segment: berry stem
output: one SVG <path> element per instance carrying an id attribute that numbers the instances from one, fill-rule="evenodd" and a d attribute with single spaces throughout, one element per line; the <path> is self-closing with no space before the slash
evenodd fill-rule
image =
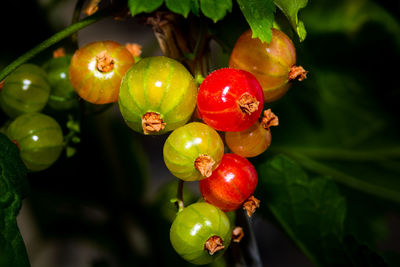
<path id="1" fill-rule="evenodd" d="M 72 25 L 78 22 L 80 18 L 80 16 L 85 0 L 78 0 L 76 3 L 73 14 L 72 19 L 71 25 Z M 78 46 L 78 36 L 77 32 L 76 32 L 71 35 L 71 41 L 73 45 L 77 48 Z"/>
<path id="2" fill-rule="evenodd" d="M 32 58 L 39 53 L 48 48 L 54 44 L 64 39 L 74 33 L 98 21 L 111 15 L 109 11 L 105 10 L 106 11 L 95 13 L 95 14 L 84 19 L 74 24 L 55 34 L 48 39 L 44 41 L 27 52 L 15 60 L 3 69 L 0 73 L 0 80 L 2 80 L 13 71 L 18 67 Z"/>
<path id="3" fill-rule="evenodd" d="M 183 192 L 184 181 L 183 180 L 179 180 L 178 188 L 177 193 L 177 198 L 178 212 L 180 212 L 184 209 Z"/>

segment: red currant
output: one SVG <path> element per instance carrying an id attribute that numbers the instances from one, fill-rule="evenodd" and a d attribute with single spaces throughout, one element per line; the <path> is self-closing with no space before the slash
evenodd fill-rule
<path id="1" fill-rule="evenodd" d="M 142 59 L 127 72 L 121 84 L 120 94 L 118 102 L 122 116 L 129 127 L 138 132 L 146 134 L 162 134 L 184 125 L 190 118 L 195 108 L 197 92 L 197 87 L 191 74 L 182 64 L 175 60 L 164 56 L 150 57 Z"/>
<path id="2" fill-rule="evenodd" d="M 222 159 L 218 168 L 213 171 L 212 175 L 208 178 L 200 181 L 200 190 L 204 200 L 226 212 L 235 210 L 241 207 L 246 200 L 253 194 L 256 188 L 258 180 L 256 171 L 254 167 L 247 159 L 235 154 L 225 154 Z"/>
<path id="3" fill-rule="evenodd" d="M 171 135 L 166 140 L 163 151 L 165 164 L 174 176 L 186 181 L 191 181 L 200 180 L 211 175 L 212 171 L 217 167 L 222 158 L 224 151 L 224 145 L 222 140 L 218 133 L 212 128 L 205 124 L 197 122 L 192 122 L 181 127 L 173 131 Z"/>
<path id="4" fill-rule="evenodd" d="M 69 70 L 70 80 L 73 87 L 80 97 L 93 104 L 104 104 L 118 101 L 121 80 L 126 72 L 134 63 L 133 57 L 127 49 L 119 43 L 112 41 L 98 41 L 86 45 L 75 52 L 72 58 Z"/>
<path id="5" fill-rule="evenodd" d="M 276 29 L 272 29 L 272 39 L 269 44 L 263 43 L 257 38 L 252 38 L 252 31 L 248 30 L 239 37 L 232 51 L 229 62 L 229 67 L 241 69 L 251 72 L 257 79 L 260 83 L 263 89 L 265 102 L 272 102 L 282 97 L 287 91 L 291 85 L 290 81 L 294 79 L 303 80 L 306 76 L 306 71 L 301 67 L 295 66 L 296 60 L 296 53 L 294 45 L 288 36 L 281 31 Z"/>
<path id="6" fill-rule="evenodd" d="M 207 203 L 202 202 L 193 204 L 185 208 L 180 212 L 179 212 L 170 229 L 170 240 L 173 247 L 178 254 L 186 260 L 194 264 L 206 264 L 210 263 L 223 254 L 230 244 L 232 233 L 231 225 L 229 219 L 226 214 L 216 207 Z"/>
<path id="7" fill-rule="evenodd" d="M 203 121 L 215 129 L 221 131 L 241 131 L 246 129 L 256 122 L 260 115 L 264 104 L 262 91 L 261 87 L 253 75 L 246 71 L 229 68 L 225 68 L 214 71 L 205 78 L 199 89 L 197 100 L 197 105 L 199 113 Z"/>

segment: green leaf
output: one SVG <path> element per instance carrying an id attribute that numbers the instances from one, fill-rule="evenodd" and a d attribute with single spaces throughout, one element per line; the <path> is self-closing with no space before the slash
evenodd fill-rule
<path id="1" fill-rule="evenodd" d="M 26 196 L 28 192 L 28 185 L 26 177 L 27 171 L 25 166 L 19 156 L 19 152 L 15 144 L 10 141 L 5 135 L 0 134 L 0 213 L 0 266 L 30 266 L 25 247 L 16 222 L 16 217 L 20 209 L 22 201 L 22 198 Z"/>
<path id="2" fill-rule="evenodd" d="M 135 0 L 128 0 L 128 6 L 130 10 L 132 16 L 134 16 L 137 14 L 144 12 L 148 13 L 152 12 L 158 8 L 162 5 L 164 0 L 153 0 L 149 1 Z"/>
<path id="3" fill-rule="evenodd" d="M 193 0 L 165 0 L 166 5 L 170 10 L 174 12 L 183 15 L 184 17 L 188 17 L 187 16 L 190 11 L 192 6 Z"/>
<path id="4" fill-rule="evenodd" d="M 308 0 L 274 0 L 275 3 L 278 8 L 282 11 L 289 21 L 294 31 L 296 32 L 300 39 L 300 41 L 304 41 L 306 37 L 306 32 L 305 27 L 303 22 L 298 19 L 298 14 L 299 10 L 307 6 Z"/>
<path id="5" fill-rule="evenodd" d="M 237 0 L 239 6 L 251 29 L 253 33 L 252 37 L 254 38 L 258 37 L 261 41 L 269 43 L 272 37 L 271 27 L 273 26 L 275 7 L 273 0 Z"/>
<path id="6" fill-rule="evenodd" d="M 232 11 L 232 0 L 200 0 L 200 6 L 202 11 L 205 16 L 213 20 L 215 22 L 214 23 L 223 18 L 224 18 L 227 13 Z"/>
<path id="7" fill-rule="evenodd" d="M 311 261 L 318 266 L 347 266 L 351 263 L 355 266 L 387 266 L 382 258 L 365 245 L 359 243 L 353 236 L 344 234 L 344 228 L 346 216 L 346 202 L 333 181 L 325 177 L 318 177 L 310 178 L 304 170 L 295 162 L 286 156 L 278 155 L 257 166 L 260 179 L 256 194 L 264 197 L 260 209 L 260 213 L 268 213 L 267 209 L 272 213 L 280 225 Z M 372 261 L 375 265 L 364 265 Z"/>
<path id="8" fill-rule="evenodd" d="M 345 199 L 340 195 L 334 182 L 328 179 L 320 178 L 310 179 L 300 166 L 290 159 L 284 156 L 277 156 L 256 167 L 260 177 L 258 188 L 258 194 L 264 196 L 264 208 L 266 205 L 284 229 L 306 255 L 315 263 L 319 263 L 323 262 L 322 255 L 329 253 L 333 246 L 337 246 L 343 233 L 343 227 L 346 211 L 346 206 Z"/>

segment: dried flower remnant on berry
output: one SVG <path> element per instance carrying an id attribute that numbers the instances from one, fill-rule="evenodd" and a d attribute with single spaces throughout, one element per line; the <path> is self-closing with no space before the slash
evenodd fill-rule
<path id="1" fill-rule="evenodd" d="M 294 66 L 291 67 L 289 74 L 289 80 L 291 80 L 298 79 L 296 80 L 301 81 L 307 78 L 307 75 L 308 71 L 306 71 L 303 67 L 294 65 Z"/>
<path id="2" fill-rule="evenodd" d="M 162 119 L 160 115 L 160 114 L 153 112 L 146 112 L 142 117 L 142 126 L 144 134 L 150 134 L 156 132 L 158 132 L 164 129 L 166 124 Z"/>
<path id="3" fill-rule="evenodd" d="M 270 110 L 272 109 L 267 109 L 269 110 L 265 110 L 263 116 L 261 120 L 261 123 L 262 127 L 268 130 L 272 126 L 278 126 L 279 124 L 279 120 L 277 116 Z"/>
<path id="4" fill-rule="evenodd" d="M 101 0 L 91 0 L 87 6 L 84 11 L 85 14 L 89 16 L 92 15 L 98 11 L 98 4 L 99 4 Z"/>
<path id="5" fill-rule="evenodd" d="M 248 93 L 244 93 L 238 100 L 238 104 L 242 112 L 247 114 L 250 115 L 257 110 L 258 110 L 259 102 L 256 97 L 253 96 Z"/>
<path id="6" fill-rule="evenodd" d="M 215 162 L 211 157 L 205 154 L 201 154 L 196 158 L 195 163 L 195 168 L 205 177 L 210 177 L 212 173 L 213 165 L 214 167 Z"/>
<path id="7" fill-rule="evenodd" d="M 232 241 L 238 243 L 241 241 L 244 236 L 244 232 L 242 227 L 237 226 L 236 225 L 232 231 Z"/>
<path id="8" fill-rule="evenodd" d="M 142 46 L 136 43 L 126 43 L 125 46 L 126 49 L 131 53 L 133 57 L 139 57 L 141 55 L 142 51 Z"/>
<path id="9" fill-rule="evenodd" d="M 244 202 L 243 207 L 243 208 L 247 213 L 248 217 L 250 217 L 255 213 L 256 209 L 260 207 L 260 200 L 259 200 L 253 196 L 252 196 L 248 198 L 246 202 Z"/>
<path id="10" fill-rule="evenodd" d="M 224 249 L 225 248 L 223 245 L 223 240 L 218 236 L 211 236 L 206 242 L 204 245 L 204 250 L 208 251 L 209 254 L 212 255 L 219 251 Z"/>
<path id="11" fill-rule="evenodd" d="M 53 51 L 53 58 L 57 58 L 64 57 L 66 54 L 65 49 L 62 47 L 59 48 Z"/>
<path id="12" fill-rule="evenodd" d="M 114 67 L 114 59 L 110 56 L 108 55 L 106 50 L 104 50 L 96 55 L 97 67 L 97 69 L 101 72 L 107 72 L 111 71 Z"/>
<path id="13" fill-rule="evenodd" d="M 4 85 L 4 80 L 0 81 L 0 91 L 1 91 Z"/>

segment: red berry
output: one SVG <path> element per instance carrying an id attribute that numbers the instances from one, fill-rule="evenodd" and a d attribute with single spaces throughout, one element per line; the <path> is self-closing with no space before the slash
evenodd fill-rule
<path id="1" fill-rule="evenodd" d="M 253 194 L 256 188 L 258 180 L 256 171 L 254 167 L 247 159 L 235 154 L 225 154 L 222 159 L 217 169 L 215 169 L 210 177 L 200 181 L 200 191 L 205 201 L 217 207 L 226 212 L 235 210 L 241 207 L 244 202 Z"/>
<path id="2" fill-rule="evenodd" d="M 246 71 L 229 68 L 225 68 L 214 71 L 205 78 L 199 89 L 197 100 L 197 105 L 199 113 L 203 121 L 215 129 L 221 131 L 241 131 L 247 129 L 256 122 L 260 115 L 264 104 L 262 88 L 254 76 Z"/>

